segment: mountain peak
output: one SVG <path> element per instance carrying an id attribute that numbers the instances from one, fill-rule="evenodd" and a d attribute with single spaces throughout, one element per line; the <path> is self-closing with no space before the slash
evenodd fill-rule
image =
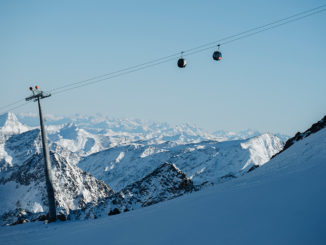
<path id="1" fill-rule="evenodd" d="M 76 139 L 78 135 L 78 131 L 79 129 L 75 123 L 73 122 L 65 124 L 62 128 L 61 127 L 60 134 L 61 134 L 63 138 L 70 139 Z"/>
<path id="2" fill-rule="evenodd" d="M 18 120 L 15 114 L 11 112 L 6 112 L 8 113 L 5 113 L 1 115 L 0 116 L 0 127 L 3 127 L 8 120 L 16 121 L 14 120 L 18 121 Z"/>
<path id="3" fill-rule="evenodd" d="M 7 113 L 0 115 L 0 132 L 4 134 L 13 134 L 22 133 L 29 130 L 29 128 L 18 121 L 18 120 L 15 114 L 11 112 L 7 112 Z"/>

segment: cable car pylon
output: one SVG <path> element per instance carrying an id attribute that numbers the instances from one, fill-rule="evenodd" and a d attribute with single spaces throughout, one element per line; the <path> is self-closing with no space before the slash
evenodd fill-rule
<path id="1" fill-rule="evenodd" d="M 40 100 L 51 96 L 51 94 L 40 91 L 38 86 L 35 86 L 35 90 L 34 91 L 33 87 L 28 88 L 32 91 L 33 95 L 24 99 L 27 101 L 29 101 L 33 100 L 34 102 L 38 102 L 39 115 L 42 141 L 44 161 L 44 165 L 46 185 L 48 200 L 49 216 L 49 220 L 47 221 L 51 222 L 56 221 L 56 210 L 55 193 L 53 185 L 52 172 L 51 163 L 48 145 L 47 140 L 47 136 L 44 124 L 42 109 Z"/>

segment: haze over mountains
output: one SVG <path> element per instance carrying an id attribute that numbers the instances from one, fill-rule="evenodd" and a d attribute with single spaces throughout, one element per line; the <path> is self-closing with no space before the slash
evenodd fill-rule
<path id="1" fill-rule="evenodd" d="M 152 139 L 164 141 L 178 141 L 181 143 L 192 143 L 204 140 L 216 140 L 220 141 L 245 139 L 263 134 L 256 130 L 249 129 L 238 132 L 234 132 L 222 130 L 218 130 L 210 133 L 191 124 L 187 123 L 173 126 L 168 123 L 164 122 L 149 121 L 137 119 L 117 119 L 101 115 L 91 116 L 77 114 L 70 117 L 57 116 L 48 114 L 46 117 L 46 124 L 54 126 L 67 125 L 73 123 L 80 128 L 85 130 L 90 133 L 97 134 L 108 134 L 112 136 L 125 135 L 127 140 L 145 140 Z M 38 114 L 18 114 L 17 116 L 20 122 L 30 126 L 37 127 L 39 126 Z M 290 137 L 287 135 L 275 133 L 276 135 L 285 142 Z"/>

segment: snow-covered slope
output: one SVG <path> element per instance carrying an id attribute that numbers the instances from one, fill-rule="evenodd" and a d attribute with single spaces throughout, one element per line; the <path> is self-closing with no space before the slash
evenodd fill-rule
<path id="1" fill-rule="evenodd" d="M 1 221 L 7 223 L 13 223 L 17 218 L 17 212 L 24 209 L 24 212 L 38 213 L 47 212 L 47 197 L 45 183 L 43 157 L 39 154 L 35 154 L 21 165 L 15 166 L 0 173 L 0 194 L 1 198 L 0 207 L 0 215 L 2 215 Z M 82 171 L 74 164 L 67 162 L 65 158 L 56 153 L 51 155 L 51 160 L 53 168 L 55 195 L 58 207 L 57 212 L 61 210 L 65 213 L 70 213 L 68 211 L 83 208 L 88 202 L 97 203 L 98 200 L 113 194 L 113 191 L 103 182 L 96 179 L 89 174 Z"/>
<path id="2" fill-rule="evenodd" d="M 275 157 L 278 153 L 279 154 L 284 151 L 290 147 L 295 143 L 309 136 L 310 135 L 315 133 L 323 129 L 324 128 L 326 128 L 326 116 L 324 116 L 321 120 L 315 123 L 308 129 L 304 132 L 303 133 L 299 132 L 297 132 L 295 136 L 288 139 L 285 144 L 283 150 L 276 154 Z"/>
<path id="3" fill-rule="evenodd" d="M 40 129 L 33 129 L 20 134 L 17 134 L 6 137 L 6 140 L 0 141 L 0 172 L 4 170 L 9 167 L 17 166 L 23 164 L 24 162 L 35 154 L 41 154 L 41 144 Z M 57 144 L 50 141 L 49 143 L 51 150 L 57 153 L 66 158 L 66 160 L 72 163 L 77 163 L 80 159 L 79 155 Z"/>
<path id="4" fill-rule="evenodd" d="M 77 165 L 84 170 L 90 173 L 97 178 L 103 180 L 115 190 L 120 190 L 145 176 L 165 162 L 173 163 L 193 180 L 196 185 L 204 184 L 208 182 L 217 183 L 239 176 L 246 172 L 253 167 L 262 165 L 270 159 L 270 157 L 278 152 L 282 149 L 283 145 L 280 139 L 269 133 L 246 140 L 224 142 L 208 141 L 198 143 L 179 145 L 170 142 L 154 145 L 136 143 L 125 146 L 115 147 L 89 156 Z"/>
<path id="5" fill-rule="evenodd" d="M 83 129 L 81 129 L 74 123 L 67 124 L 63 124 L 61 128 L 56 127 L 56 131 L 54 127 L 50 128 L 49 136 L 50 140 L 63 147 L 68 149 L 72 152 L 76 153 L 80 156 L 85 156 L 102 150 L 109 147 L 110 145 L 106 145 L 101 142 L 101 137 L 90 133 Z"/>
<path id="6" fill-rule="evenodd" d="M 11 221 L 16 218 L 17 210 L 22 210 L 33 213 L 46 211 L 47 201 L 45 188 L 44 167 L 44 163 L 41 150 L 40 133 L 38 129 L 34 129 L 20 134 L 15 134 L 11 136 L 4 142 L 0 145 L 2 149 L 0 161 L 0 195 L 1 199 L 0 206 L 0 215 L 4 215 L 3 221 Z M 55 179 L 56 199 L 58 203 L 58 207 L 67 213 L 71 209 L 75 209 L 84 207 L 86 203 L 92 202 L 96 203 L 98 199 L 104 198 L 113 193 L 111 189 L 103 182 L 96 179 L 89 174 L 84 172 L 76 166 L 79 156 L 65 148 L 53 143 L 50 145 L 52 150 L 51 159 Z"/>
<path id="7" fill-rule="evenodd" d="M 152 205 L 159 202 L 177 197 L 189 192 L 195 191 L 196 188 L 191 180 L 179 169 L 173 164 L 164 163 L 156 169 L 151 173 L 140 180 L 126 187 L 118 193 L 123 199 L 125 203 L 125 207 L 130 210 L 138 206 L 144 207 Z"/>
<path id="8" fill-rule="evenodd" d="M 7 139 L 0 142 L 0 172 L 6 169 L 15 165 L 20 165 L 24 162 L 34 154 L 40 152 L 41 142 L 40 135 L 40 131 L 37 129 L 25 132 L 21 134 L 17 134 L 5 137 Z"/>
<path id="9" fill-rule="evenodd" d="M 194 186 L 193 182 L 179 169 L 174 164 L 164 163 L 142 179 L 124 188 L 123 190 L 100 201 L 96 205 L 91 203 L 86 206 L 85 208 L 71 212 L 71 219 L 77 219 L 92 218 L 109 215 L 114 215 L 144 207 L 175 198 L 188 193 L 198 190 L 198 187 Z"/>
<path id="10" fill-rule="evenodd" d="M 322 129 L 295 143 L 289 148 L 272 159 L 269 163 L 242 177 L 204 190 L 196 193 L 146 208 L 122 214 L 84 222 L 53 223 L 47 226 L 42 223 L 27 224 L 20 226 L 0 228 L 0 240 L 5 244 L 50 244 L 101 244 L 105 243 L 116 244 L 197 244 L 286 244 L 304 245 L 308 244 L 321 245 L 326 243 L 326 225 L 324 221 L 326 217 L 326 129 Z"/>

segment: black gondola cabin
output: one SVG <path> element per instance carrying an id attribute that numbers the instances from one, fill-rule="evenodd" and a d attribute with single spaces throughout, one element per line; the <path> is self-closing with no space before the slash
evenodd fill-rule
<path id="1" fill-rule="evenodd" d="M 183 68 L 186 67 L 186 63 L 187 64 L 185 59 L 184 58 L 180 58 L 177 63 L 177 64 L 179 68 Z"/>
<path id="2" fill-rule="evenodd" d="M 222 59 L 222 53 L 220 51 L 216 51 L 212 54 L 214 55 L 212 56 L 214 60 L 218 61 Z"/>

